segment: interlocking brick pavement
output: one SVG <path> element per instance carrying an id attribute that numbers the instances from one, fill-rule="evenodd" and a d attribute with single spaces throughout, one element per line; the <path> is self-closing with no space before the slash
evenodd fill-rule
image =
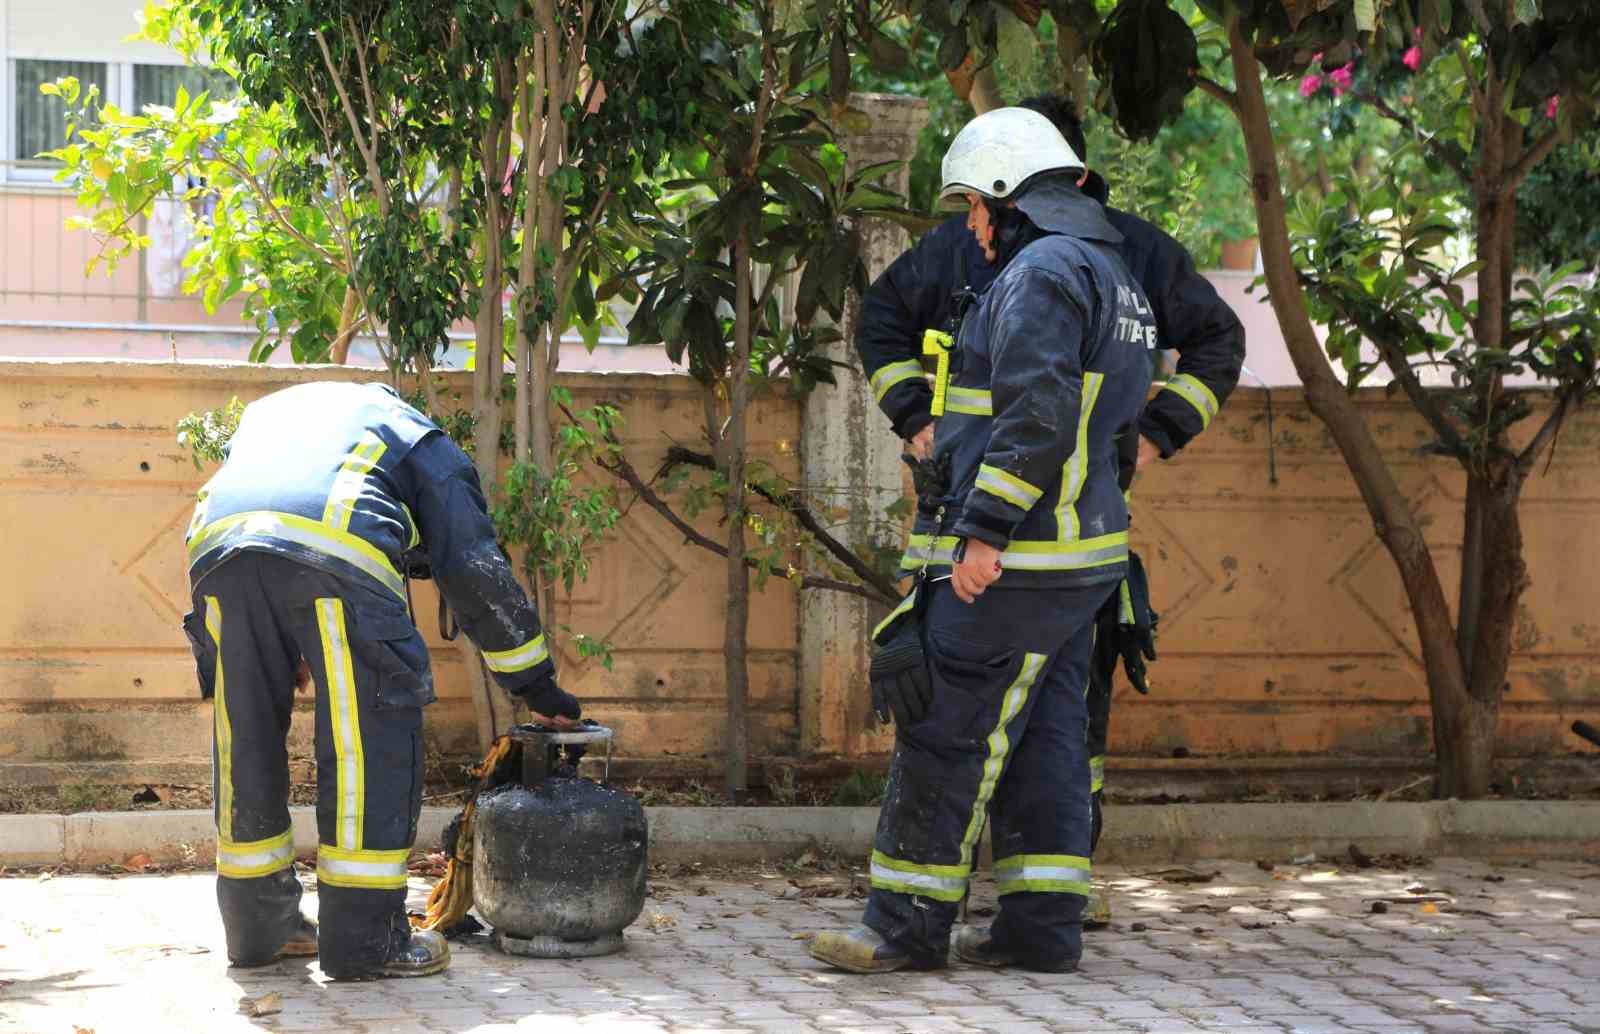
<path id="1" fill-rule="evenodd" d="M 1214 880 L 1184 885 L 1146 870 L 1104 870 L 1118 912 L 1112 930 L 1089 933 L 1081 972 L 1067 975 L 997 972 L 959 965 L 942 972 L 863 978 L 831 972 L 809 958 L 801 934 L 856 921 L 861 903 L 848 897 L 852 879 L 778 870 L 703 878 L 691 872 L 655 880 L 644 918 L 629 932 L 627 953 L 603 959 L 556 963 L 503 956 L 479 937 L 455 944 L 452 969 L 435 979 L 333 984 L 305 959 L 245 972 L 226 968 L 210 874 L 0 878 L 0 1033 L 9 1034 L 285 1031 L 607 1034 L 1017 1034 L 1048 1031 L 1264 1034 L 1430 1034 L 1441 1031 L 1577 1034 L 1600 1032 L 1600 863 L 1494 867 L 1472 861 L 1446 860 L 1401 871 L 1310 864 L 1265 872 L 1246 862 L 1195 865 Z M 284 1011 L 258 1020 L 236 1014 L 239 997 L 280 991 Z M 1374 898 L 1407 898 L 1418 885 L 1447 899 L 1433 906 L 1393 902 L 1385 915 L 1370 912 Z M 993 906 L 993 884 L 980 877 L 973 908 L 980 916 Z M 413 880 L 414 903 L 429 885 Z"/>

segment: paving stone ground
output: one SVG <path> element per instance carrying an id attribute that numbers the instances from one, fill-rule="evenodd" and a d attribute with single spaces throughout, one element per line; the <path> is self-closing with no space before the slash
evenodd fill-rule
<path id="1" fill-rule="evenodd" d="M 1406 1034 L 1454 1031 L 1565 1034 L 1600 1031 L 1600 863 L 1494 867 L 1471 861 L 1446 860 L 1400 871 L 1308 864 L 1266 872 L 1246 861 L 1195 866 L 1217 876 L 1208 883 L 1181 884 L 1144 869 L 1103 871 L 1118 909 L 1113 929 L 1088 934 L 1084 963 L 1078 974 L 1041 975 L 956 965 L 946 971 L 865 978 L 833 973 L 810 959 L 798 934 L 855 921 L 861 902 L 823 894 L 840 886 L 812 875 L 773 871 L 702 878 L 691 873 L 660 879 L 623 955 L 578 962 L 537 961 L 500 955 L 480 936 L 454 946 L 453 967 L 438 978 L 358 984 L 331 984 L 305 959 L 249 971 L 227 969 L 210 874 L 0 879 L 0 1032 L 36 1034 L 266 1031 L 413 1032 L 626 1032 L 630 1034 L 942 1034 L 1058 1031 L 1263 1034 L 1269 1032 Z M 257 1020 L 237 1015 L 239 997 L 280 992 L 283 1012 Z M 1411 898 L 1418 884 L 1447 901 L 1391 904 L 1385 915 L 1370 911 L 1376 897 Z M 980 916 L 993 902 L 992 884 L 980 879 L 973 906 Z M 418 878 L 411 887 L 418 902 L 429 884 Z"/>

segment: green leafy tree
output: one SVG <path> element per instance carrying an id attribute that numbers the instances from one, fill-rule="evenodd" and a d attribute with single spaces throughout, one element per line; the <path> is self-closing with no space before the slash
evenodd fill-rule
<path id="1" fill-rule="evenodd" d="M 787 491 L 750 466 L 745 428 L 751 403 L 764 390 L 805 391 L 834 379 L 822 347 L 838 340 L 838 330 L 817 315 L 840 319 L 848 290 L 866 287 L 857 218 L 898 212 L 899 198 L 880 184 L 898 162 L 848 172 L 830 126 L 852 124 L 848 103 L 852 39 L 892 61 L 893 45 L 868 19 L 867 7 L 759 0 L 701 6 L 720 47 L 709 63 L 700 104 L 703 132 L 684 161 L 688 174 L 669 183 L 668 209 L 638 221 L 640 258 L 630 272 L 645 281 L 629 330 L 632 341 L 664 341 L 673 360 L 685 362 L 704 390 L 705 428 L 726 528 L 727 604 L 724 644 L 728 701 L 726 783 L 735 796 L 747 789 L 748 691 L 747 633 L 751 571 L 799 576 L 778 551 L 791 540 L 753 506 L 751 484 L 771 498 Z M 793 318 L 785 315 L 784 285 L 792 285 Z"/>

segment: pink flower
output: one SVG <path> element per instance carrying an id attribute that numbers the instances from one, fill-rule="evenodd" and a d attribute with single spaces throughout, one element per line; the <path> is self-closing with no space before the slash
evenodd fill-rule
<path id="1" fill-rule="evenodd" d="M 1422 62 L 1422 52 L 1420 46 L 1413 46 L 1405 52 L 1401 61 L 1414 73 L 1420 70 Z"/>
<path id="2" fill-rule="evenodd" d="M 1300 95 L 1304 98 L 1313 97 L 1320 89 L 1323 82 L 1321 75 L 1313 73 L 1305 76 L 1301 81 L 1299 89 Z"/>
<path id="3" fill-rule="evenodd" d="M 1559 110 L 1560 94 L 1550 96 L 1547 102 L 1544 111 L 1546 118 L 1551 119 L 1555 119 Z"/>
<path id="4" fill-rule="evenodd" d="M 1332 87 L 1335 97 L 1340 96 L 1351 88 L 1353 81 L 1353 62 L 1332 71 L 1328 75 L 1328 79 Z"/>

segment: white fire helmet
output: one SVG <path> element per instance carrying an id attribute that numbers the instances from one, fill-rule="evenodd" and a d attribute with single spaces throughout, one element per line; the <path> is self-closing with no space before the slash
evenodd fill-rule
<path id="1" fill-rule="evenodd" d="M 970 191 L 998 201 L 1008 198 L 1033 176 L 1048 171 L 1083 170 L 1084 164 L 1048 118 L 1037 112 L 1016 106 L 991 110 L 965 124 L 942 159 L 940 201 L 949 201 Z"/>

